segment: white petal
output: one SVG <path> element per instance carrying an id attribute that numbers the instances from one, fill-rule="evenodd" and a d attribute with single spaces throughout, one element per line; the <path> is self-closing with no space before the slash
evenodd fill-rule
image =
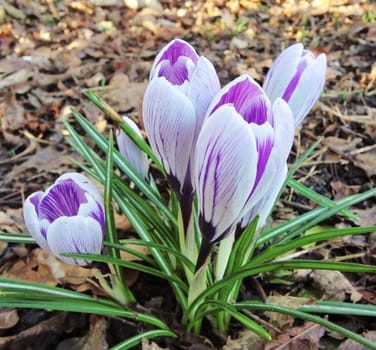
<path id="1" fill-rule="evenodd" d="M 277 98 L 272 107 L 274 119 L 275 143 L 276 152 L 278 153 L 278 157 L 283 163 L 286 162 L 292 147 L 294 139 L 295 128 L 294 125 L 294 116 L 292 111 L 289 105 L 282 98 Z"/>
<path id="2" fill-rule="evenodd" d="M 190 79 L 186 94 L 189 99 L 191 100 L 195 107 L 196 111 L 196 116 L 198 121 L 197 125 L 199 130 L 201 128 L 204 117 L 212 100 L 220 90 L 220 82 L 214 67 L 210 61 L 204 57 L 200 57 L 197 63 L 196 69 L 194 71 Z"/>
<path id="3" fill-rule="evenodd" d="M 295 74 L 297 66 L 301 58 L 304 49 L 302 43 L 298 43 L 289 47 L 280 54 L 272 65 L 268 72 L 264 82 L 263 87 L 266 93 L 269 97 L 272 103 L 274 102 L 277 97 L 282 97 L 284 93 L 286 88 Z"/>
<path id="4" fill-rule="evenodd" d="M 235 109 L 229 105 L 224 105 L 211 115 L 204 123 L 198 138 L 195 157 L 195 177 L 199 211 L 204 220 L 212 225 L 215 229 L 215 234 L 207 239 L 214 241 L 226 232 L 234 223 L 245 203 L 256 175 L 257 159 L 256 142 L 252 131 L 242 117 L 236 113 Z"/>
<path id="5" fill-rule="evenodd" d="M 204 57 L 200 57 L 197 63 L 196 69 L 194 71 L 186 88 L 185 94 L 192 102 L 195 108 L 196 118 L 196 127 L 190 164 L 194 164 L 194 154 L 195 142 L 201 129 L 205 115 L 211 102 L 221 89 L 219 79 L 212 63 Z M 193 176 L 193 171 L 191 171 L 191 176 Z M 192 182 L 194 182 L 192 177 Z"/>
<path id="6" fill-rule="evenodd" d="M 124 131 L 120 130 L 116 135 L 117 141 L 118 146 L 121 153 L 130 164 L 134 167 L 138 174 L 144 178 L 148 178 L 148 171 L 149 167 L 148 160 L 146 153 L 142 151 Z M 123 117 L 124 122 L 128 124 L 141 138 L 142 136 L 141 131 L 135 122 L 131 119 L 127 117 Z"/>
<path id="7" fill-rule="evenodd" d="M 57 184 L 70 179 L 70 180 L 74 181 L 77 185 L 87 192 L 91 196 L 99 203 L 103 204 L 103 200 L 101 195 L 99 191 L 95 185 L 85 176 L 79 173 L 73 172 L 69 173 L 66 173 L 59 177 L 55 182 L 55 184 Z M 49 189 L 45 192 L 47 193 Z"/>
<path id="8" fill-rule="evenodd" d="M 294 91 L 289 101 L 289 105 L 293 113 L 296 126 L 302 121 L 319 98 L 325 83 L 327 65 L 326 64 L 326 58 L 325 54 L 321 54 L 305 69 L 300 79 L 297 87 Z"/>
<path id="9" fill-rule="evenodd" d="M 25 201 L 23 211 L 24 219 L 26 227 L 39 246 L 48 251 L 50 251 L 46 239 L 42 233 L 42 228 L 38 216 L 38 205 L 45 194 L 41 191 L 34 193 L 28 197 Z"/>
<path id="10" fill-rule="evenodd" d="M 271 213 L 271 211 L 283 184 L 286 178 L 287 174 L 287 163 L 276 173 L 274 180 L 274 185 L 269 192 L 261 201 L 259 205 L 258 212 L 260 219 L 258 225 L 261 229 L 265 224 L 267 219 Z"/>
<path id="11" fill-rule="evenodd" d="M 103 238 L 102 230 L 98 222 L 90 217 L 73 216 L 71 217 L 61 217 L 54 221 L 50 226 L 47 233 L 47 240 L 53 254 L 63 261 L 70 264 L 84 266 L 89 263 L 87 260 L 64 257 L 60 256 L 60 253 L 78 253 L 101 254 Z"/>
<path id="12" fill-rule="evenodd" d="M 172 85 L 164 78 L 155 78 L 150 83 L 145 93 L 143 104 L 143 118 L 146 131 L 152 148 L 162 163 L 167 173 L 174 176 L 182 186 L 188 172 L 189 160 L 194 142 L 196 126 L 196 119 L 194 107 L 191 101 L 177 88 Z"/>

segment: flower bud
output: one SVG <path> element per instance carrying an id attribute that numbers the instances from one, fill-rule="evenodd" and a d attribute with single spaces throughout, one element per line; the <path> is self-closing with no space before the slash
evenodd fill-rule
<path id="1" fill-rule="evenodd" d="M 63 261 L 70 264 L 82 266 L 88 265 L 89 261 L 81 259 L 64 257 L 59 254 L 64 253 L 77 253 L 100 254 L 102 249 L 105 227 L 104 211 L 102 198 L 93 183 L 88 180 L 85 176 L 77 173 L 68 173 L 61 176 L 44 192 L 40 191 L 32 194 L 26 199 L 24 206 L 24 218 L 25 224 L 30 233 L 40 246 Z"/>

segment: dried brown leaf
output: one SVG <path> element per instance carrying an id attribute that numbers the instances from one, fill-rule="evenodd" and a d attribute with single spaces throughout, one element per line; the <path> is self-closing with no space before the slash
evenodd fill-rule
<path id="1" fill-rule="evenodd" d="M 70 314 L 61 312 L 37 324 L 14 335 L 4 337 L 0 337 L 0 349 L 8 350 L 27 349 L 41 349 L 43 350 L 52 349 L 53 344 L 60 335 L 70 330 L 71 330 L 80 325 L 80 317 L 76 314 L 72 313 Z"/>
<path id="2" fill-rule="evenodd" d="M 4 178 L 4 183 L 7 184 L 15 180 L 19 176 L 23 174 L 28 171 L 33 169 L 35 175 L 35 169 L 37 174 L 44 173 L 50 173 L 61 174 L 67 171 L 71 168 L 71 161 L 67 158 L 65 153 L 51 146 L 49 147 L 38 148 L 35 154 L 29 157 L 26 161 L 21 164 L 14 167 Z"/>
<path id="3" fill-rule="evenodd" d="M 144 338 L 142 340 L 141 346 L 142 344 L 142 350 L 167 350 L 169 349 L 159 347 L 156 343 L 148 340 Z"/>
<path id="4" fill-rule="evenodd" d="M 16 100 L 15 96 L 11 96 L 4 101 L 4 102 L 0 104 L 1 129 L 5 131 L 12 131 L 20 129 L 25 127 L 26 121 L 24 117 L 25 112 L 23 106 Z"/>
<path id="5" fill-rule="evenodd" d="M 320 349 L 320 341 L 321 337 L 325 334 L 325 328 L 319 325 L 310 322 L 306 322 L 303 326 L 299 327 L 295 327 L 287 330 L 275 339 L 265 345 L 265 350 L 315 350 Z"/>
<path id="6" fill-rule="evenodd" d="M 371 207 L 373 208 L 363 209 L 352 209 L 352 213 L 353 212 L 360 217 L 360 222 L 355 222 L 360 226 L 375 226 L 376 224 L 376 206 Z"/>
<path id="7" fill-rule="evenodd" d="M 10 216 L 10 215 L 5 212 L 1 211 L 0 212 L 0 232 L 19 233 L 20 231 L 14 221 Z"/>
<path id="8" fill-rule="evenodd" d="M 56 286 L 57 282 L 51 271 L 49 267 L 38 264 L 36 258 L 33 254 L 29 259 L 19 260 L 14 263 L 10 268 L 1 275 L 1 277 L 32 282 L 36 282 L 45 284 L 51 286 Z"/>
<path id="9" fill-rule="evenodd" d="M 90 319 L 90 328 L 89 333 L 84 339 L 83 345 L 81 349 L 84 350 L 108 350 L 108 345 L 106 340 L 108 325 L 108 321 L 104 318 L 93 315 Z"/>
<path id="10" fill-rule="evenodd" d="M 369 177 L 376 175 L 376 148 L 373 148 L 373 149 L 369 151 L 355 156 L 355 160 L 354 164 L 359 167 L 363 169 Z"/>
<path id="11" fill-rule="evenodd" d="M 341 343 L 337 349 L 338 350 L 368 350 L 369 348 L 362 345 L 350 339 L 348 339 Z M 367 339 L 373 341 L 375 345 L 376 343 L 376 331 L 372 330 L 374 331 L 369 331 L 362 335 Z"/>
<path id="12" fill-rule="evenodd" d="M 250 350 L 248 349 L 257 350 L 264 350 L 264 348 L 265 340 L 256 334 L 252 331 L 248 330 L 244 330 L 239 333 L 239 334 L 237 338 L 233 339 L 229 337 L 226 343 L 223 347 L 222 350 Z"/>
<path id="13" fill-rule="evenodd" d="M 8 244 L 9 243 L 0 241 L 0 256 L 2 256 L 7 248 L 8 248 Z"/>
<path id="14" fill-rule="evenodd" d="M 324 293 L 324 297 L 332 299 L 338 301 L 344 301 L 349 293 L 352 302 L 357 302 L 362 299 L 362 295 L 354 288 L 350 282 L 342 273 L 338 271 L 333 271 L 315 270 L 310 274 L 313 280 L 319 287 Z"/>
<path id="15" fill-rule="evenodd" d="M 272 304 L 282 306 L 293 309 L 295 309 L 302 305 L 308 303 L 311 299 L 301 297 L 297 297 L 282 295 L 273 295 L 267 297 L 266 304 Z M 287 326 L 292 324 L 294 322 L 294 318 L 290 316 L 278 313 L 272 312 L 264 312 L 269 318 L 269 322 L 281 329 Z"/>
<path id="16" fill-rule="evenodd" d="M 16 309 L 6 309 L 4 310 L 0 310 L 0 330 L 12 328 L 14 326 L 19 322 L 19 317 Z"/>
<path id="17" fill-rule="evenodd" d="M 147 85 L 147 80 L 141 83 L 135 82 L 131 82 L 126 74 L 121 73 L 117 73 L 111 80 L 108 86 L 98 91 L 99 95 L 109 104 L 117 111 L 125 113 L 131 110 L 136 110 L 138 105 L 142 100 L 143 95 Z M 100 92 L 104 90 L 103 94 Z"/>

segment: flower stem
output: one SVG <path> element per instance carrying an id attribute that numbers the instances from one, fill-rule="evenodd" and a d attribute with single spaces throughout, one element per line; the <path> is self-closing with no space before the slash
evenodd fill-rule
<path id="1" fill-rule="evenodd" d="M 218 281 L 222 279 L 226 270 L 227 265 L 232 248 L 235 238 L 235 230 L 233 230 L 230 235 L 221 241 L 219 247 L 215 265 L 215 277 L 216 281 Z"/>

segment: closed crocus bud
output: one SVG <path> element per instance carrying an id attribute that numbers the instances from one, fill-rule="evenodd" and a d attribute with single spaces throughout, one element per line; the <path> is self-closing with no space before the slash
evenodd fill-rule
<path id="1" fill-rule="evenodd" d="M 220 89 L 219 79 L 213 66 L 205 57 L 198 56 L 193 47 L 183 40 L 176 39 L 170 42 L 156 57 L 150 75 L 150 81 L 144 96 L 142 112 L 144 124 L 152 149 L 166 170 L 172 187 L 177 194 L 179 198 L 183 212 L 183 220 L 187 220 L 190 215 L 193 191 L 191 177 L 191 164 L 198 134 L 208 107 L 213 98 Z"/>
<path id="2" fill-rule="evenodd" d="M 103 204 L 102 198 L 93 183 L 88 180 L 85 176 L 77 173 L 68 173 L 59 177 L 53 185 L 48 188 L 45 192 L 40 191 L 32 194 L 26 200 L 24 206 L 24 218 L 25 224 L 29 232 L 40 246 L 54 255 L 64 262 L 75 265 L 84 266 L 90 262 L 82 259 L 64 257 L 59 254 L 64 253 L 80 253 L 99 254 L 101 253 L 104 236 L 105 224 Z"/>
<path id="3" fill-rule="evenodd" d="M 318 99 L 324 87 L 326 71 L 326 54 L 320 54 L 317 58 L 309 51 L 304 49 L 303 45 L 299 43 L 291 46 L 281 53 L 269 70 L 263 85 L 264 90 L 273 103 L 279 97 L 285 100 L 289 105 L 293 113 L 296 127 L 301 122 Z"/>
<path id="4" fill-rule="evenodd" d="M 194 172 L 195 186 L 198 201 L 199 225 L 203 236 L 201 248 L 196 268 L 201 267 L 209 253 L 212 244 L 226 237 L 260 200 L 274 188 L 273 180 L 285 163 L 292 144 L 294 133 L 293 117 L 291 111 L 286 102 L 281 99 L 277 99 L 272 107 L 268 98 L 260 86 L 247 75 L 243 75 L 224 87 L 213 101 L 210 107 L 197 141 Z"/>
<path id="5" fill-rule="evenodd" d="M 132 165 L 139 175 L 145 179 L 149 178 L 148 177 L 148 172 L 149 168 L 148 159 L 146 153 L 142 151 L 126 133 L 121 129 L 116 136 L 118 146 L 120 152 L 128 162 Z M 141 138 L 142 136 L 141 132 L 137 124 L 133 120 L 128 117 L 123 117 L 123 121 L 129 125 Z"/>

